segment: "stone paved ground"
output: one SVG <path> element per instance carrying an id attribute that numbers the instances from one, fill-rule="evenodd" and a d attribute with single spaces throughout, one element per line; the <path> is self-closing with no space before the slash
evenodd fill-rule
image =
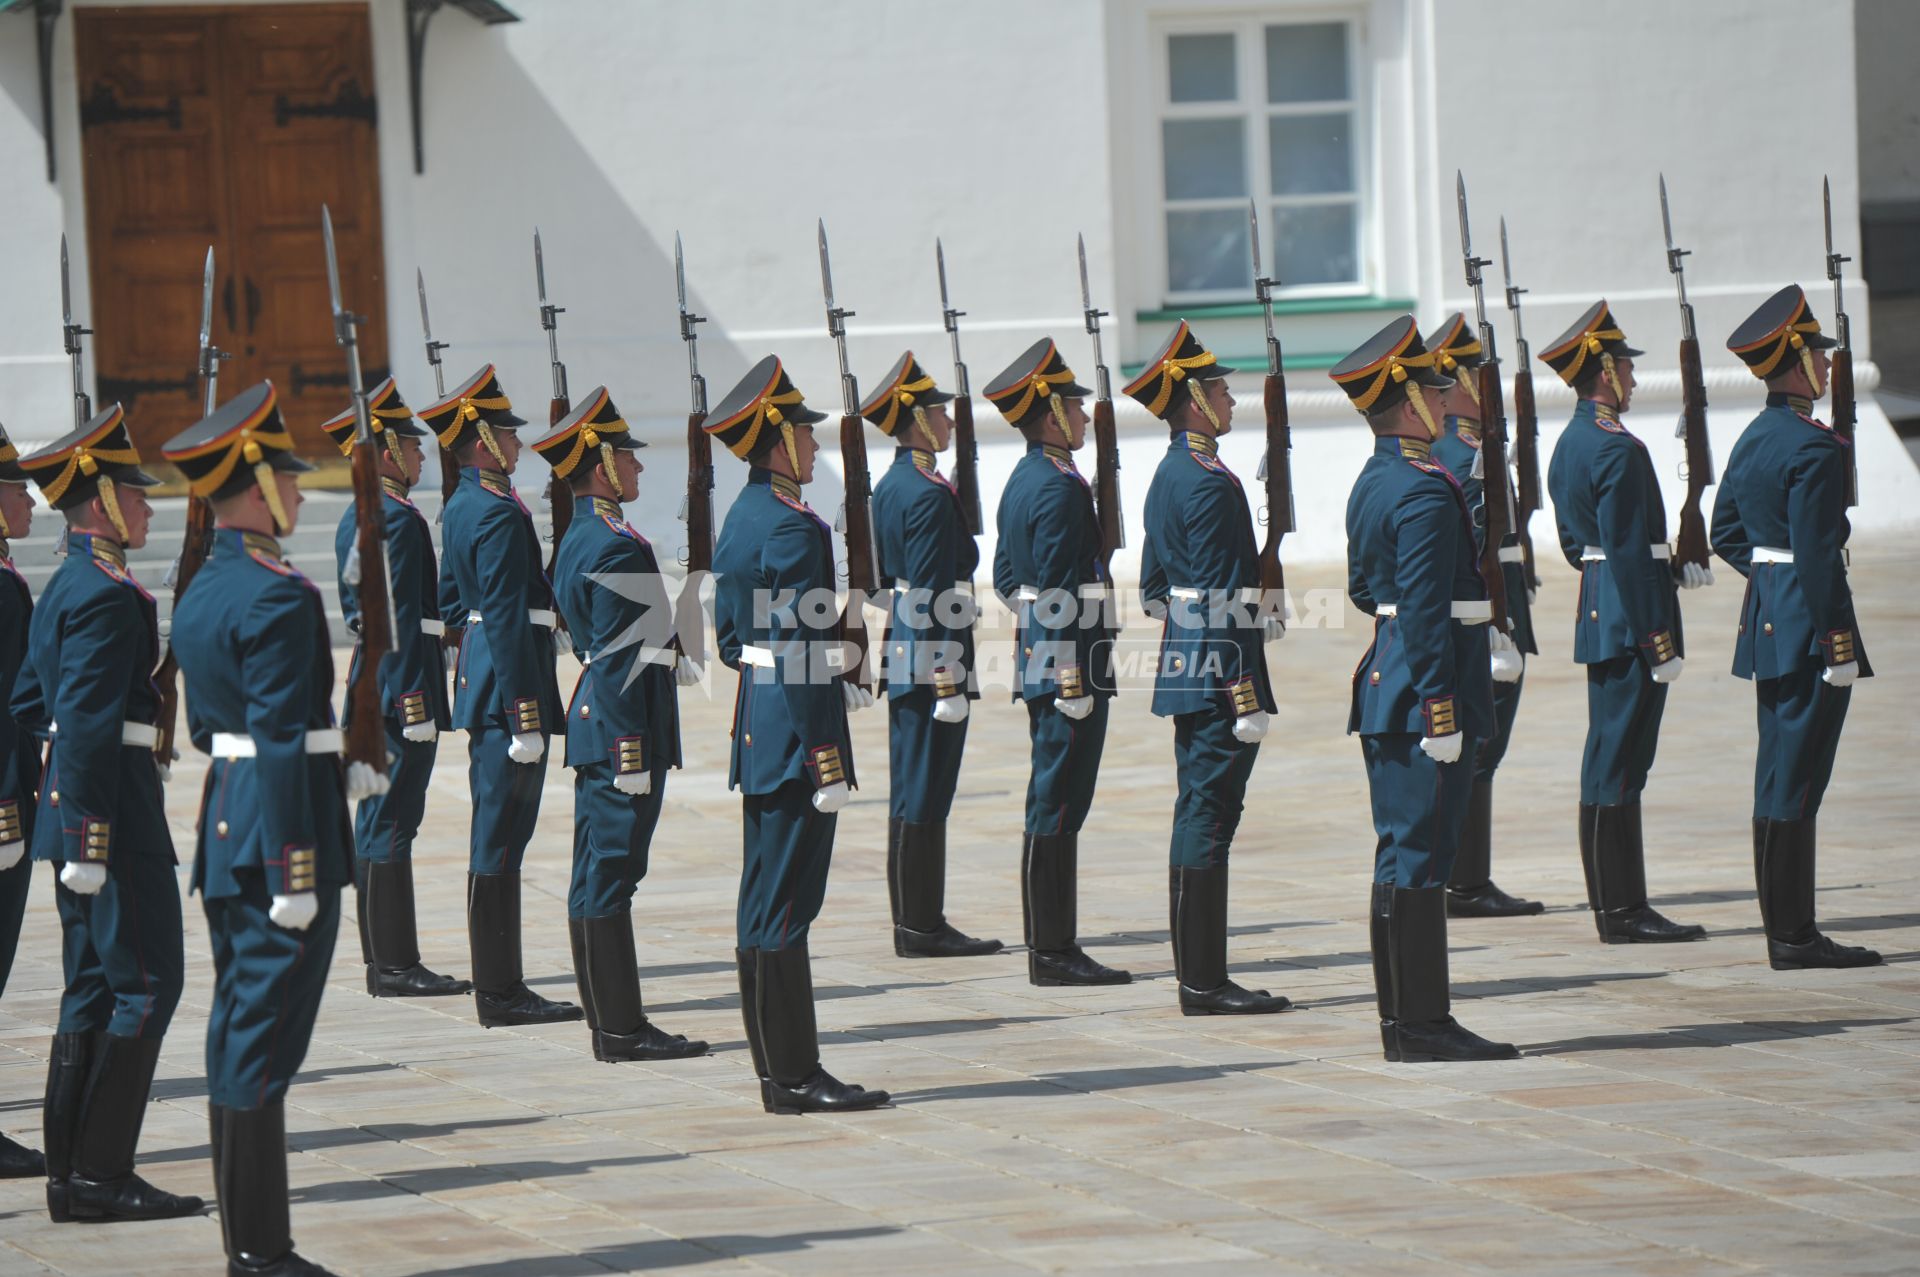
<path id="1" fill-rule="evenodd" d="M 1913 856 L 1920 557 L 1903 545 L 1861 549 L 1854 572 L 1880 677 L 1860 689 L 1827 810 L 1820 912 L 1834 933 L 1887 951 L 1884 969 L 1772 974 L 1764 964 L 1751 880 L 1746 801 L 1752 697 L 1726 670 L 1738 583 L 1686 599 L 1694 656 L 1674 695 L 1646 814 L 1657 903 L 1712 935 L 1683 948 L 1601 948 L 1583 911 L 1572 831 L 1583 687 L 1566 657 L 1572 574 L 1553 567 L 1541 605 L 1550 652 L 1534 666 L 1517 743 L 1501 782 L 1499 880 L 1553 905 L 1540 919 L 1454 924 L 1452 962 L 1463 1020 L 1527 1048 L 1512 1064 L 1388 1066 L 1379 1059 L 1363 918 L 1371 843 L 1357 745 L 1340 735 L 1348 670 L 1366 638 L 1363 625 L 1290 635 L 1273 656 L 1288 689 L 1235 855 L 1235 973 L 1302 1001 L 1295 1014 L 1249 1020 L 1180 1018 L 1173 1009 L 1162 860 L 1171 787 L 1169 733 L 1136 694 L 1120 704 L 1083 856 L 1082 930 L 1097 956 L 1136 971 L 1134 986 L 1087 991 L 1030 988 L 1020 955 L 942 964 L 893 959 L 884 926 L 884 718 L 856 720 L 864 789 L 845 815 L 826 911 L 814 935 L 825 1059 L 841 1075 L 896 1092 L 896 1108 L 843 1118 L 774 1118 L 759 1112 L 739 1024 L 730 954 L 739 810 L 724 788 L 726 697 L 688 705 L 689 771 L 677 775 L 637 914 L 647 994 L 661 1024 L 715 1041 L 711 1057 L 652 1066 L 595 1064 L 582 1027 L 480 1031 L 464 1000 L 378 1003 L 364 997 L 352 943 L 341 944 L 317 1037 L 289 1108 L 296 1233 L 305 1252 L 344 1274 L 566 1274 L 647 1269 L 752 1272 L 1310 1271 L 1314 1273 L 1914 1271 L 1920 1238 L 1920 869 Z M 953 825 L 951 913 L 963 927 L 1018 940 L 1017 855 L 1025 746 L 1020 717 L 1001 701 L 981 704 Z M 151 1225 L 49 1226 L 36 1184 L 0 1183 L 0 1271 L 110 1274 L 215 1271 L 220 1240 L 211 1216 Z M 210 1193 L 200 1049 L 210 984 L 204 926 L 188 906 L 188 992 L 165 1053 L 143 1140 L 143 1170 L 168 1188 Z M 60 980 L 45 871 L 0 1020 L 0 1126 L 32 1136 Z M 463 972 L 464 746 L 444 748 L 418 875 L 428 962 Z M 528 972 L 550 994 L 569 991 L 563 916 L 569 830 L 566 778 L 555 772 L 527 873 Z M 186 843 L 201 766 L 185 761 L 171 790 L 176 836 Z M 1331 574 L 1297 571 L 1295 586 L 1335 584 Z"/>

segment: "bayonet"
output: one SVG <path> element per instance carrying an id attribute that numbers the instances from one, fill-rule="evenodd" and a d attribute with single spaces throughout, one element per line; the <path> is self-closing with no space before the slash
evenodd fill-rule
<path id="1" fill-rule="evenodd" d="M 1266 500 L 1263 514 L 1267 530 L 1258 561 L 1262 598 L 1261 611 L 1284 620 L 1284 573 L 1279 551 L 1282 537 L 1296 528 L 1291 475 L 1290 411 L 1287 401 L 1282 349 L 1274 329 L 1273 291 L 1281 281 L 1263 274 L 1261 254 L 1261 239 L 1256 202 L 1249 200 L 1249 226 L 1255 291 L 1264 319 L 1268 366 L 1263 388 L 1266 442 L 1256 476 L 1263 485 Z"/>
<path id="2" fill-rule="evenodd" d="M 1099 563 L 1103 578 L 1111 584 L 1111 558 L 1116 549 L 1126 546 L 1120 488 L 1120 461 L 1109 372 L 1104 360 L 1100 320 L 1110 313 L 1095 307 L 1091 299 L 1090 280 L 1083 234 L 1077 236 L 1077 258 L 1084 324 L 1093 344 L 1096 376 L 1096 398 L 1092 416 L 1096 457 L 1094 489 L 1096 515 L 1102 536 Z"/>
<path id="3" fill-rule="evenodd" d="M 557 348 L 557 316 L 566 310 L 548 303 L 544 267 L 544 258 L 540 231 L 536 228 L 534 232 L 534 251 L 541 326 L 547 335 L 553 383 L 552 398 L 555 402 L 563 401 L 570 402 L 565 365 L 560 360 Z"/>
<path id="4" fill-rule="evenodd" d="M 1518 521 L 1513 487 L 1509 479 L 1506 456 L 1507 429 L 1500 371 L 1493 329 L 1485 311 L 1483 269 L 1492 261 L 1477 256 L 1472 249 L 1468 201 L 1463 172 L 1456 170 L 1456 187 L 1460 240 L 1465 277 L 1473 295 L 1481 355 L 1477 367 L 1460 370 L 1459 375 L 1475 377 L 1475 394 L 1481 418 L 1481 445 L 1482 503 L 1485 530 L 1479 568 L 1487 589 L 1495 626 L 1504 632 L 1512 629 L 1507 609 L 1506 576 L 1499 554 Z"/>
<path id="5" fill-rule="evenodd" d="M 675 273 L 680 332 L 688 354 L 692 412 L 704 415 L 707 411 L 707 389 L 705 380 L 699 369 L 696 325 L 706 321 L 706 317 L 692 312 L 688 305 L 683 252 L 680 234 L 675 232 Z"/>
<path id="6" fill-rule="evenodd" d="M 847 352 L 844 320 L 856 313 L 836 306 L 832 281 L 829 248 L 822 218 L 818 223 L 818 239 L 822 284 L 829 334 L 836 344 L 845 415 L 857 416 L 859 408 L 857 384 L 850 368 Z"/>
<path id="7" fill-rule="evenodd" d="M 953 307 L 950 301 L 942 241 L 936 236 L 936 262 L 944 329 L 948 332 L 954 369 L 955 390 L 952 414 L 955 461 L 953 482 L 969 535 L 979 535 L 983 529 L 983 515 L 978 478 L 978 453 L 972 413 L 969 372 L 961 354 L 958 319 L 966 313 Z"/>
<path id="8" fill-rule="evenodd" d="M 1079 277 L 1085 328 L 1092 340 L 1095 358 L 1097 385 L 1096 402 L 1111 401 L 1109 373 L 1104 361 L 1100 320 L 1111 313 L 1092 306 L 1088 268 L 1083 234 L 1077 236 L 1077 250 Z"/>
<path id="9" fill-rule="evenodd" d="M 444 398 L 444 372 L 441 351 L 450 347 L 449 343 L 435 340 L 432 333 L 427 293 L 424 282 L 423 270 L 416 268 L 417 291 L 423 336 L 427 359 L 432 369 L 438 398 Z"/>
<path id="10" fill-rule="evenodd" d="M 842 677 L 870 694 L 868 641 L 862 611 L 864 600 L 877 590 L 877 549 L 869 504 L 871 491 L 857 383 L 849 365 L 844 320 L 855 313 L 836 305 L 827 237 L 822 218 L 818 224 L 818 244 L 828 332 L 836 344 L 843 400 L 840 435 L 845 498 L 839 523 L 847 545 L 848 596 L 839 625 L 848 661 Z"/>
<path id="11" fill-rule="evenodd" d="M 1842 265 L 1852 259 L 1837 252 L 1834 245 L 1830 180 L 1823 176 L 1823 214 L 1827 275 L 1833 286 L 1836 344 L 1830 354 L 1829 383 L 1834 433 L 1851 443 L 1856 436 L 1857 410 L 1850 333 L 1850 320 L 1844 307 Z M 1847 483 L 1847 506 L 1856 506 L 1859 500 L 1857 448 L 1845 448 L 1848 462 Z M 1813 389 L 1817 395 L 1821 388 L 1816 385 Z"/>
<path id="12" fill-rule="evenodd" d="M 1714 482 L 1703 369 L 1693 309 L 1686 295 L 1684 259 L 1691 251 L 1675 247 L 1666 182 L 1660 173 L 1658 187 L 1667 266 L 1674 279 L 1681 320 L 1679 355 L 1683 409 L 1676 424 L 1675 437 L 1684 441 L 1684 456 L 1678 473 L 1688 486 L 1682 503 L 1673 553 L 1674 564 L 1709 568 L 1711 551 L 1701 503 L 1705 487 Z"/>
<path id="13" fill-rule="evenodd" d="M 205 415 L 211 416 L 217 408 L 218 362 L 231 358 L 230 353 L 219 349 L 212 344 L 212 329 L 216 268 L 214 248 L 209 246 L 205 261 L 203 280 L 203 293 L 198 345 L 198 373 L 204 388 L 203 406 Z"/>
<path id="14" fill-rule="evenodd" d="M 936 237 L 936 261 L 944 327 L 949 335 L 952 358 L 955 370 L 955 385 L 956 395 L 963 398 L 968 396 L 970 387 L 968 371 L 961 354 L 958 319 L 967 313 L 951 307 L 942 241 Z"/>
<path id="15" fill-rule="evenodd" d="M 1842 265 L 1854 259 L 1834 251 L 1834 243 L 1830 180 L 1823 176 L 1823 213 L 1826 269 L 1827 277 L 1833 284 L 1836 337 L 1839 349 L 1850 350 L 1850 321 L 1844 306 Z"/>
<path id="16" fill-rule="evenodd" d="M 1514 286 L 1511 269 L 1506 222 L 1503 215 L 1499 220 L 1501 254 L 1505 299 L 1514 328 L 1516 348 L 1516 358 L 1521 367 L 1528 367 L 1529 347 L 1524 335 L 1521 316 L 1521 295 L 1530 290 Z"/>
<path id="17" fill-rule="evenodd" d="M 1693 310 L 1687 297 L 1684 270 L 1684 257 L 1690 255 L 1692 251 L 1675 247 L 1674 243 L 1666 184 L 1663 172 L 1659 177 L 1659 195 L 1668 269 L 1674 278 L 1681 315 L 1683 338 L 1687 340 L 1697 340 Z"/>
<path id="18" fill-rule="evenodd" d="M 61 238 L 60 265 L 64 349 L 71 363 L 73 402 L 76 429 L 84 427 L 92 415 L 90 397 L 85 388 L 83 364 L 84 356 L 84 337 L 93 333 L 93 329 L 74 323 L 72 311 L 69 259 L 67 240 L 64 233 Z"/>

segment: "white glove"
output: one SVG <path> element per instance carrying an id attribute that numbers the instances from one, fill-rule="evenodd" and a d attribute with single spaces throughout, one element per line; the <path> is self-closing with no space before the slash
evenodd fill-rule
<path id="1" fill-rule="evenodd" d="M 832 814 L 844 808 L 850 800 L 850 790 L 845 782 L 836 782 L 816 790 L 812 796 L 812 803 L 818 811 L 824 814 Z"/>
<path id="2" fill-rule="evenodd" d="M 171 764 L 156 762 L 157 773 L 160 783 L 164 785 L 170 782 L 171 776 Z"/>
<path id="3" fill-rule="evenodd" d="M 958 723 L 966 721 L 969 716 L 970 708 L 968 699 L 964 694 L 949 697 L 937 698 L 934 703 L 933 716 L 936 721 L 944 723 Z"/>
<path id="4" fill-rule="evenodd" d="M 518 764 L 529 765 L 539 762 L 545 751 L 545 739 L 538 733 L 515 733 L 512 738 L 507 751 L 509 760 Z"/>
<path id="5" fill-rule="evenodd" d="M 1076 721 L 1084 719 L 1090 715 L 1094 706 L 1094 698 L 1090 696 L 1082 696 L 1069 699 L 1057 696 L 1053 705 L 1057 711 Z"/>
<path id="6" fill-rule="evenodd" d="M 876 702 L 872 692 L 854 682 L 843 679 L 841 683 L 845 705 L 849 713 L 870 707 Z"/>
<path id="7" fill-rule="evenodd" d="M 1276 613 L 1263 616 L 1259 619 L 1264 643 L 1277 641 L 1283 637 L 1285 632 L 1284 618 Z"/>
<path id="8" fill-rule="evenodd" d="M 317 916 L 319 905 L 316 893 L 309 891 L 285 895 L 273 895 L 268 917 L 275 924 L 287 930 L 303 931 L 311 925 Z"/>
<path id="9" fill-rule="evenodd" d="M 437 739 L 437 725 L 430 721 L 406 725 L 403 729 L 403 738 L 412 742 L 430 742 Z"/>
<path id="10" fill-rule="evenodd" d="M 1838 664 L 1828 667 L 1822 673 L 1823 680 L 1835 688 L 1848 688 L 1856 682 L 1859 675 L 1858 661 Z M 0 849 L 0 861 L 4 861 L 4 849 Z M 4 863 L 0 863 L 0 868 L 6 867 Z"/>
<path id="11" fill-rule="evenodd" d="M 1690 563 L 1682 564 L 1678 584 L 1680 588 L 1690 590 L 1713 585 L 1713 576 L 1710 566 Z"/>
<path id="12" fill-rule="evenodd" d="M 613 778 L 613 786 L 620 793 L 643 797 L 651 792 L 651 772 L 620 773 Z"/>
<path id="13" fill-rule="evenodd" d="M 676 684 L 682 687 L 695 686 L 704 680 L 704 668 L 702 664 L 686 654 L 681 654 L 675 663 L 674 675 Z"/>
<path id="14" fill-rule="evenodd" d="M 0 844 L 0 871 L 11 869 L 20 862 L 25 853 L 25 841 L 14 841 Z"/>
<path id="15" fill-rule="evenodd" d="M 1529 586 L 1527 590 L 1527 596 L 1529 605 L 1531 606 L 1537 603 L 1538 591 L 1538 587 Z"/>
<path id="16" fill-rule="evenodd" d="M 1497 629 L 1490 631 L 1490 656 L 1491 674 L 1494 681 L 1504 683 L 1519 682 L 1524 670 L 1524 661 L 1511 636 Z"/>
<path id="17" fill-rule="evenodd" d="M 90 895 L 98 893 L 105 885 L 107 878 L 106 866 L 100 864 L 73 862 L 67 862 L 59 874 L 60 883 L 77 894 Z"/>
<path id="18" fill-rule="evenodd" d="M 1455 732 L 1441 736 L 1423 736 L 1420 742 L 1420 748 L 1438 763 L 1448 764 L 1457 762 L 1462 756 L 1464 738 L 1461 733 Z"/>
<path id="19" fill-rule="evenodd" d="M 1269 715 L 1264 711 L 1257 710 L 1250 714 L 1238 717 L 1233 725 L 1233 734 L 1237 740 L 1243 743 L 1256 743 L 1263 739 L 1269 729 Z"/>
<path id="20" fill-rule="evenodd" d="M 386 794 L 390 786 L 389 777 L 366 764 L 357 762 L 348 762 L 345 783 L 347 801 L 358 802 L 369 798 Z"/>
<path id="21" fill-rule="evenodd" d="M 1668 661 L 1653 667 L 1651 671 L 1652 680 L 1657 684 L 1670 684 L 1678 680 L 1683 670 L 1684 664 L 1684 658 L 1676 657 Z"/>

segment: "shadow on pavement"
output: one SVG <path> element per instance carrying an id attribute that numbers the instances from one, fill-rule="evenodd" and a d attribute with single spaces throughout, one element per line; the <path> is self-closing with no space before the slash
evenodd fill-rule
<path id="1" fill-rule="evenodd" d="M 687 1154 L 655 1154 L 566 1162 L 541 1159 L 501 1163 L 463 1164 L 388 1173 L 377 1178 L 353 1178 L 291 1189 L 290 1200 L 293 1204 L 326 1202 L 337 1203 L 372 1199 L 394 1191 L 418 1195 L 488 1186 L 502 1183 L 538 1181 L 587 1174 L 603 1168 L 647 1166 L 686 1159 Z"/>
<path id="2" fill-rule="evenodd" d="M 902 1231 L 895 1227 L 877 1226 L 771 1235 L 722 1234 L 675 1239 L 666 1238 L 594 1247 L 574 1253 L 577 1259 L 618 1273 L 726 1260 L 736 1257 L 803 1251 L 821 1244 L 890 1235 Z M 492 1263 L 419 1271 L 411 1277 L 520 1277 L 540 1270 L 540 1262 L 522 1257 Z"/>
<path id="3" fill-rule="evenodd" d="M 906 1022 L 856 1027 L 842 1031 L 838 1036 L 849 1036 L 872 1040 L 890 1040 L 989 1031 L 1005 1026 L 1062 1020 L 1070 1017 L 1059 1015 L 1029 1015 L 1025 1016 L 992 1016 L 975 1018 Z"/>
<path id="4" fill-rule="evenodd" d="M 1914 1016 L 1803 1021 L 1755 1021 L 1715 1022 L 1652 1032 L 1592 1036 L 1522 1046 L 1526 1055 L 1551 1055 L 1630 1050 L 1652 1050 L 1732 1047 L 1762 1042 L 1837 1035 L 1853 1029 L 1883 1027 L 1913 1023 Z"/>
<path id="5" fill-rule="evenodd" d="M 1270 1060 L 1212 1065 L 1178 1065 L 1043 1073 L 1032 1077 L 932 1088 L 895 1095 L 896 1105 L 905 1106 L 954 1100 L 1057 1096 L 1060 1092 L 1097 1093 L 1218 1079 L 1233 1074 L 1260 1072 L 1298 1063 L 1292 1060 Z"/>
<path id="6" fill-rule="evenodd" d="M 207 1082 L 204 1076 L 156 1079 L 150 1093 L 150 1102 L 200 1097 L 207 1093 Z M 404 1067 L 398 1063 L 376 1063 L 324 1067 L 298 1073 L 294 1080 L 296 1084 L 310 1083 L 330 1078 L 351 1076 L 395 1070 Z"/>

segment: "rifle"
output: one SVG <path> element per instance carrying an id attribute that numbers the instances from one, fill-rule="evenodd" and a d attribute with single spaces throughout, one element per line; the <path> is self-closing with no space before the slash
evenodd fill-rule
<path id="1" fill-rule="evenodd" d="M 540 319 L 548 340 L 552 378 L 552 397 L 550 401 L 549 425 L 553 426 L 571 410 L 566 370 L 557 352 L 557 316 L 566 309 L 548 304 L 544 273 L 544 260 L 540 234 L 537 227 L 533 236 Z M 572 517 L 572 500 L 559 479 L 550 473 L 546 495 L 551 516 L 552 548 L 547 567 L 549 578 L 554 574 L 562 540 Z"/>
<path id="2" fill-rule="evenodd" d="M 441 351 L 450 347 L 449 343 L 434 340 L 432 333 L 423 271 L 416 268 L 416 282 L 426 355 L 434 376 L 437 401 L 444 399 L 444 373 Z M 443 445 L 438 449 L 441 467 L 442 508 L 439 517 L 444 518 L 445 506 L 456 490 L 459 479 L 459 467 L 452 450 Z"/>
<path id="3" fill-rule="evenodd" d="M 954 426 L 954 483 L 966 530 L 970 535 L 977 536 L 983 532 L 983 515 L 978 473 L 978 452 L 973 420 L 969 374 L 960 352 L 958 318 L 966 314 L 950 306 L 942 242 L 936 237 L 936 259 L 944 326 L 950 338 L 955 374 L 955 389 L 952 415 Z"/>
<path id="4" fill-rule="evenodd" d="M 322 226 L 335 339 L 345 353 L 355 421 L 352 472 L 356 523 L 357 581 L 342 581 L 358 587 L 361 658 L 347 689 L 346 760 L 363 764 L 384 776 L 387 772 L 387 748 L 379 673 L 385 654 L 397 650 L 387 564 L 383 485 L 379 473 L 380 446 L 373 431 L 357 342 L 357 326 L 362 319 L 344 307 L 330 212 L 323 203 Z"/>
<path id="5" fill-rule="evenodd" d="M 1482 506 L 1484 513 L 1483 543 L 1480 558 L 1480 571 L 1488 591 L 1493 623 L 1502 633 L 1511 629 L 1507 608 L 1504 574 L 1499 554 L 1514 522 L 1514 498 L 1506 463 L 1507 429 L 1499 366 L 1493 331 L 1485 310 L 1481 269 L 1492 262 L 1476 257 L 1471 248 L 1467 197 L 1463 174 L 1457 172 L 1457 198 L 1461 246 L 1466 280 L 1474 296 L 1477 326 L 1482 347 L 1482 359 L 1475 372 L 1481 417 Z"/>
<path id="6" fill-rule="evenodd" d="M 1829 382 L 1831 389 L 1834 433 L 1852 444 L 1855 435 L 1856 406 L 1849 320 L 1844 308 L 1841 265 L 1853 259 L 1836 253 L 1834 249 L 1830 186 L 1829 180 L 1823 176 L 1823 202 L 1827 276 L 1833 283 L 1837 346 L 1830 352 Z M 1850 446 L 1847 450 L 1848 462 L 1847 507 L 1853 507 L 1859 504 L 1857 457 L 1855 449 Z"/>
<path id="7" fill-rule="evenodd" d="M 83 367 L 83 337 L 95 331 L 73 322 L 67 240 L 64 233 L 61 238 L 60 262 L 64 349 L 71 362 L 75 427 L 81 429 L 92 416 L 91 401 L 84 384 Z"/>
<path id="8" fill-rule="evenodd" d="M 1100 319 L 1110 313 L 1096 308 L 1092 304 L 1083 235 L 1076 237 L 1084 323 L 1093 343 L 1096 377 L 1096 399 L 1093 416 L 1096 451 L 1095 504 L 1101 539 L 1099 562 L 1103 581 L 1111 581 L 1111 559 L 1115 550 L 1124 547 L 1125 539 L 1119 480 L 1120 465 L 1109 371 L 1103 360 Z"/>
<path id="9" fill-rule="evenodd" d="M 1514 442 L 1517 495 L 1513 528 L 1522 551 L 1527 583 L 1531 589 L 1539 589 L 1539 579 L 1528 524 L 1531 516 L 1543 507 L 1538 452 L 1538 422 L 1529 345 L 1523 332 L 1520 297 L 1527 290 L 1513 285 L 1505 219 L 1500 217 L 1500 238 L 1506 301 L 1514 329 L 1517 362 L 1513 386 L 1515 429 Z"/>
<path id="10" fill-rule="evenodd" d="M 1674 553 L 1675 570 L 1688 563 L 1710 568 L 1710 549 L 1701 503 L 1705 488 L 1714 482 L 1713 463 L 1707 427 L 1707 402 L 1693 310 L 1686 296 L 1683 259 L 1690 251 L 1674 247 L 1664 175 L 1659 177 L 1659 194 L 1668 268 L 1675 280 L 1682 327 L 1679 355 L 1684 407 L 1675 437 L 1683 438 L 1685 455 L 1681 475 L 1686 483 Z"/>
<path id="11" fill-rule="evenodd" d="M 1283 535 L 1296 530 L 1290 463 L 1290 424 L 1281 344 L 1274 332 L 1272 291 L 1281 282 L 1262 273 L 1257 205 L 1250 200 L 1249 210 L 1255 292 L 1264 314 L 1268 365 L 1264 386 L 1266 445 L 1257 476 L 1265 485 L 1267 531 L 1258 559 L 1261 614 L 1280 617 L 1284 626 L 1284 573 L 1278 550 Z"/>
<path id="12" fill-rule="evenodd" d="M 675 642 L 682 654 L 690 655 L 697 662 L 705 660 L 704 617 L 700 596 L 701 579 L 712 572 L 714 544 L 713 511 L 714 473 L 710 438 L 703 428 L 708 411 L 706 382 L 698 367 L 696 326 L 707 319 L 690 311 L 687 301 L 683 254 L 680 236 L 675 232 L 675 269 L 680 329 L 689 360 L 690 404 L 687 426 L 688 476 L 681 516 L 687 527 L 687 546 L 683 562 L 688 570 L 675 609 Z"/>
<path id="13" fill-rule="evenodd" d="M 877 556 L 869 505 L 871 491 L 857 383 L 848 363 L 844 320 L 855 313 L 835 305 L 828 246 L 822 219 L 817 230 L 828 333 L 836 343 L 844 408 L 840 421 L 840 441 L 846 493 L 840 523 L 847 547 L 848 597 L 840 622 L 842 642 L 851 650 L 843 679 L 870 692 L 868 642 L 862 610 L 865 598 L 877 591 Z"/>
<path id="14" fill-rule="evenodd" d="M 175 610 L 211 550 L 214 524 L 210 500 L 190 495 L 182 549 L 169 575 Z M 209 247 L 204 267 L 202 312 L 199 331 L 197 372 L 203 386 L 203 415 L 211 416 L 217 406 L 218 362 L 232 356 L 212 345 L 211 336 L 215 272 L 214 248 Z M 160 766 L 168 768 L 173 760 L 179 708 L 178 663 L 169 642 L 166 654 L 154 674 L 154 682 L 161 692 L 156 720 L 159 736 L 153 751 Z"/>

